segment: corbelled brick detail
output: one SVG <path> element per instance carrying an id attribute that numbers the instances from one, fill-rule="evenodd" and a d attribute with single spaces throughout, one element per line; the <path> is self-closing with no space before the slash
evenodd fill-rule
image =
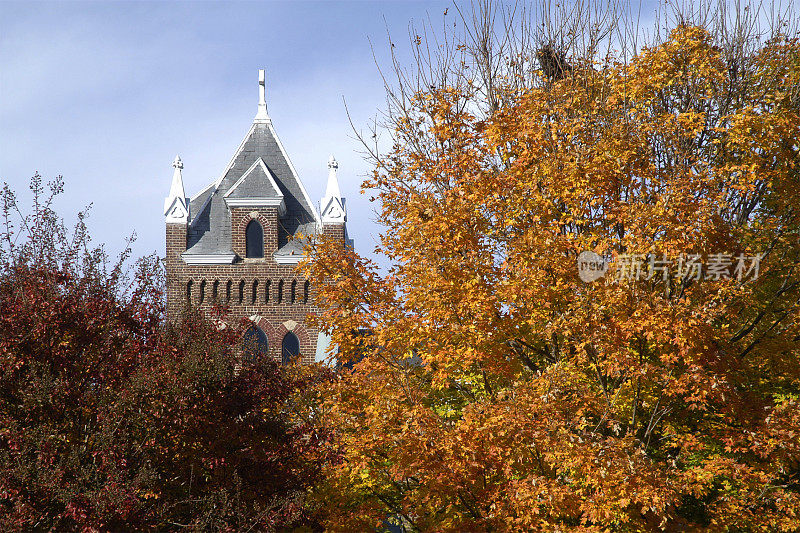
<path id="1" fill-rule="evenodd" d="M 291 331 L 299 338 L 303 363 L 314 362 L 318 330 L 306 323 L 306 315 L 318 312 L 314 304 L 314 288 L 296 271 L 294 265 L 278 265 L 271 254 L 277 249 L 277 232 L 270 219 L 277 220 L 276 208 L 261 208 L 257 209 L 237 208 L 232 211 L 232 240 L 242 246 L 234 251 L 244 251 L 244 231 L 254 212 L 264 228 L 264 241 L 265 257 L 261 259 L 238 259 L 231 265 L 187 265 L 179 255 L 186 249 L 186 226 L 175 224 L 167 224 L 167 304 L 168 316 L 173 319 L 189 306 L 207 311 L 216 303 L 228 306 L 230 320 L 254 317 L 256 324 L 268 335 L 269 353 L 276 361 L 280 361 L 283 336 L 288 330 L 285 325 L 288 320 L 297 323 Z M 344 229 L 341 225 L 325 225 L 325 233 L 343 239 Z"/>

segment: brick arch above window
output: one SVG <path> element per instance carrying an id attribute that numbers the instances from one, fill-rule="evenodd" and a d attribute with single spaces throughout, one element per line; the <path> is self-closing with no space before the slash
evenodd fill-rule
<path id="1" fill-rule="evenodd" d="M 298 338 L 301 354 L 304 361 L 313 361 L 315 343 L 312 343 L 311 337 L 308 332 L 304 324 L 288 320 L 278 323 L 270 322 L 270 318 L 258 315 L 252 315 L 249 318 L 252 323 L 262 330 L 268 339 L 269 355 L 277 362 L 281 362 L 282 350 L 282 343 L 286 333 L 291 332 Z M 284 320 L 273 317 L 272 320 Z M 290 327 L 287 327 L 287 322 Z"/>
<path id="2" fill-rule="evenodd" d="M 279 341 L 278 348 L 282 347 L 282 341 L 286 334 L 291 331 L 298 339 L 300 348 L 301 355 L 303 359 L 314 356 L 314 353 L 309 353 L 312 349 L 312 341 L 304 324 L 291 321 L 287 321 L 280 324 L 276 327 L 276 335 Z M 291 329 L 287 328 L 286 323 L 287 322 L 293 323 Z M 280 352 L 278 352 L 278 357 L 280 357 Z"/>
<path id="3" fill-rule="evenodd" d="M 252 211 L 243 216 L 239 213 L 238 220 L 232 228 L 233 232 L 233 242 L 234 252 L 243 258 L 247 258 L 247 244 L 246 235 L 248 226 L 252 221 L 256 221 L 260 224 L 262 232 L 262 247 L 263 257 L 267 257 L 271 247 L 268 241 L 275 230 L 270 228 L 271 223 L 269 218 L 262 212 L 256 211 Z"/>
<path id="4" fill-rule="evenodd" d="M 280 347 L 280 343 L 282 339 L 278 329 L 269 322 L 267 318 L 263 317 L 250 317 L 256 319 L 252 321 L 266 334 L 269 344 L 269 352 L 271 356 L 275 357 L 275 346 Z"/>
<path id="5" fill-rule="evenodd" d="M 247 225 L 245 229 L 245 240 L 246 258 L 264 258 L 264 231 L 260 222 L 256 219 L 252 219 Z"/>

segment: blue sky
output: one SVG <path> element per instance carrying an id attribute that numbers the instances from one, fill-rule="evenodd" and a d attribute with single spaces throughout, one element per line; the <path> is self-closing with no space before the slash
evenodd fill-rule
<path id="1" fill-rule="evenodd" d="M 438 21 L 449 2 L 399 2 L 124 2 L 0 3 L 0 181 L 8 182 L 24 198 L 30 176 L 37 170 L 47 179 L 63 174 L 67 190 L 55 207 L 68 220 L 91 202 L 90 229 L 95 242 L 104 242 L 111 253 L 119 252 L 126 236 L 136 231 L 135 256 L 164 251 L 163 199 L 169 190 L 173 158 L 179 153 L 184 162 L 184 178 L 187 195 L 193 195 L 222 172 L 255 116 L 258 92 L 257 69 L 267 69 L 267 104 L 276 129 L 314 202 L 324 194 L 328 155 L 337 156 L 342 193 L 348 198 L 349 230 L 359 252 L 369 254 L 376 242 L 375 208 L 359 191 L 361 181 L 370 168 L 360 155 L 342 101 L 346 100 L 355 124 L 365 126 L 385 100 L 381 81 L 372 54 L 371 39 L 380 64 L 388 66 L 387 28 L 403 54 L 410 22 L 431 17 Z"/>
<path id="2" fill-rule="evenodd" d="M 345 111 L 345 99 L 356 127 L 365 127 L 385 101 L 377 64 L 389 68 L 388 31 L 401 61 L 408 64 L 408 25 L 430 19 L 438 28 L 446 7 L 454 18 L 451 1 L 345 2 L 0 2 L 0 179 L 25 194 L 30 176 L 37 170 L 47 179 L 62 173 L 67 190 L 55 207 L 68 220 L 91 202 L 90 230 L 96 242 L 104 242 L 113 254 L 122 248 L 125 237 L 136 231 L 135 256 L 164 251 L 163 199 L 169 190 L 174 156 L 182 156 L 187 195 L 192 195 L 221 174 L 247 130 L 257 109 L 257 69 L 267 69 L 267 103 L 276 129 L 314 202 L 324 194 L 328 155 L 338 157 L 341 188 L 348 200 L 349 230 L 359 252 L 370 255 L 376 243 L 375 206 L 358 190 L 370 167 L 361 156 Z M 651 28 L 657 0 L 644 0 L 640 14 L 641 28 Z"/>

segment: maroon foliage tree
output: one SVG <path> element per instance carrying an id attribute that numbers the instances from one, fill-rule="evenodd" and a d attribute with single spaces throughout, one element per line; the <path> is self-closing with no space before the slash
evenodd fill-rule
<path id="1" fill-rule="evenodd" d="M 63 189 L 60 178 L 45 186 L 38 174 L 32 179 L 33 213 L 23 217 L 13 192 L 6 186 L 2 192 L 4 224 L 0 254 L 0 530 L 87 531 L 152 530 L 270 530 L 301 526 L 313 528 L 302 497 L 318 474 L 319 440 L 295 415 L 295 398 L 311 381 L 325 378 L 307 370 L 285 369 L 258 355 L 244 360 L 237 356 L 241 327 L 217 327 L 221 323 L 189 312 L 179 324 L 165 324 L 162 293 L 163 275 L 158 258 L 148 256 L 126 270 L 128 250 L 112 265 L 101 247 L 91 248 L 82 212 L 74 231 L 68 231 L 52 209 L 52 200 Z"/>

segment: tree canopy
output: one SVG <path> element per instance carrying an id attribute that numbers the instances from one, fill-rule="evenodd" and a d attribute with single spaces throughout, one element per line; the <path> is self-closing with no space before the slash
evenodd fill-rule
<path id="1" fill-rule="evenodd" d="M 34 210 L 25 216 L 7 185 L 2 194 L 5 222 L 0 245 L 0 528 L 4 531 L 121 531 L 144 530 L 261 531 L 314 526 L 303 495 L 320 471 L 319 436 L 293 410 L 291 397 L 325 375 L 283 368 L 256 353 L 242 360 L 236 352 L 244 325 L 232 324 L 221 330 L 213 318 L 189 313 L 177 324 L 165 324 L 162 293 L 163 275 L 158 258 L 145 258 L 129 271 L 124 253 L 119 263 L 109 263 L 103 249 L 91 246 L 82 214 L 75 232 L 68 232 L 52 207 L 53 196 L 63 189 L 59 178 L 47 188 L 38 175 L 33 178 Z"/>
<path id="2" fill-rule="evenodd" d="M 336 436 L 340 459 L 330 464 L 315 495 L 332 510 L 326 525 L 333 530 L 374 527 L 390 516 L 409 530 L 685 530 L 689 528 L 796 531 L 800 526 L 800 223 L 800 46 L 791 24 L 775 23 L 768 35 L 758 34 L 745 8 L 738 26 L 690 14 L 673 17 L 646 46 L 622 42 L 587 18 L 583 40 L 576 44 L 573 25 L 537 33 L 524 23 L 493 30 L 499 7 L 484 4 L 459 15 L 464 32 L 442 42 L 411 33 L 418 63 L 407 71 L 398 65 L 382 132 L 392 138 L 388 152 L 369 146 L 376 168 L 363 187 L 375 190 L 386 229 L 378 249 L 391 264 L 386 272 L 352 251 L 323 242 L 306 268 L 320 289 L 320 325 L 330 332 L 341 359 L 354 358 L 354 368 L 324 388 L 323 422 Z M 578 258 L 586 251 L 608 272 L 589 282 L 580 279 Z"/>

